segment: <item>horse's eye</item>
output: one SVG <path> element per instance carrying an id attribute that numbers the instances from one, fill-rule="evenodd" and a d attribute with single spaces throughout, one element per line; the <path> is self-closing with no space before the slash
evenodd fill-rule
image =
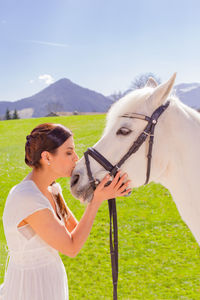
<path id="1" fill-rule="evenodd" d="M 133 131 L 125 127 L 120 127 L 122 128 L 118 129 L 119 130 L 115 133 L 118 135 L 127 135 L 131 133 Z"/>

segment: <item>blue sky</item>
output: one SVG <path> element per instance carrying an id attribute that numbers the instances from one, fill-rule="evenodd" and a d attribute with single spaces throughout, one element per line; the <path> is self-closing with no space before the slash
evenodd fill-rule
<path id="1" fill-rule="evenodd" d="M 64 77 L 82 86 L 108 95 L 116 91 L 127 89 L 136 76 L 142 73 L 153 72 L 163 81 L 168 79 L 174 72 L 178 72 L 176 83 L 185 82 L 200 82 L 200 1 L 196 0 L 136 0 L 56 0 L 0 0 L 0 101 L 12 101 L 30 96 L 44 88 L 49 84 Z"/>

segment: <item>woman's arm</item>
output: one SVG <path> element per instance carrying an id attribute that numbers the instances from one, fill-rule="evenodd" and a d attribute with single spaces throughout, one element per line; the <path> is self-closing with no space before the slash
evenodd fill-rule
<path id="1" fill-rule="evenodd" d="M 128 185 L 129 182 L 127 182 L 121 187 L 122 184 L 125 179 L 123 175 L 119 181 L 119 172 L 110 185 L 106 187 L 104 187 L 109 180 L 109 176 L 104 178 L 98 186 L 94 193 L 94 196 L 91 202 L 87 206 L 85 211 L 80 221 L 71 233 L 67 229 L 58 219 L 53 213 L 50 209 L 46 208 L 36 212 L 26 218 L 25 220 L 44 241 L 51 246 L 62 253 L 68 256 L 73 257 L 77 255 L 84 244 L 90 232 L 97 212 L 99 207 L 104 200 L 109 199 L 114 197 L 126 195 L 130 190 L 130 189 L 125 192 L 123 191 Z"/>
<path id="2" fill-rule="evenodd" d="M 72 233 L 69 232 L 66 227 L 62 224 L 51 210 L 47 208 L 38 211 L 27 217 L 25 220 L 42 239 L 48 244 L 60 252 L 70 257 L 74 257 L 77 255 L 88 236 L 92 227 L 93 222 L 98 209 L 98 206 L 94 204 L 88 204 L 83 216 L 78 224 Z M 78 236 L 81 235 L 81 238 Z"/>
<path id="3" fill-rule="evenodd" d="M 93 222 L 99 207 L 99 204 L 94 201 L 88 204 L 84 213 L 80 221 L 71 234 L 67 229 L 58 219 L 52 211 L 48 208 L 40 210 L 27 217 L 25 220 L 42 239 L 48 244 L 60 252 L 70 257 L 75 257 L 78 253 L 82 247 L 88 236 L 91 230 Z"/>

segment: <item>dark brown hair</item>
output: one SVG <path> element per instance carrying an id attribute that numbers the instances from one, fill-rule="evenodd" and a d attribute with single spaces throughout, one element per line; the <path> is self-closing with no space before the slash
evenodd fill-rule
<path id="1" fill-rule="evenodd" d="M 60 146 L 72 135 L 71 131 L 67 128 L 60 124 L 46 123 L 45 123 L 36 127 L 31 131 L 30 135 L 26 136 L 25 155 L 25 162 L 28 166 L 37 168 L 41 168 L 42 166 L 40 162 L 41 156 L 42 151 L 47 151 L 53 154 L 56 154 L 57 148 Z"/>
<path id="2" fill-rule="evenodd" d="M 71 135 L 72 137 L 72 132 L 67 128 L 60 124 L 45 123 L 37 126 L 31 131 L 30 135 L 26 136 L 25 153 L 25 162 L 29 167 L 33 167 L 37 169 L 42 168 L 41 161 L 40 163 L 41 157 L 41 153 L 46 150 L 52 154 L 56 154 L 57 148 L 63 144 Z M 61 195 L 59 193 L 56 197 L 54 194 L 61 214 L 65 219 L 68 214 L 66 205 Z"/>

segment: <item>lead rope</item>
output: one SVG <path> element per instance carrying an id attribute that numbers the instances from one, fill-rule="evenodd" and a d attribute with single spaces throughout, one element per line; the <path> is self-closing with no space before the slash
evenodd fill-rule
<path id="1" fill-rule="evenodd" d="M 117 292 L 118 272 L 118 235 L 117 218 L 116 203 L 116 199 L 114 198 L 112 199 L 108 199 L 109 212 L 110 220 L 110 251 L 111 261 L 112 271 L 113 291 L 113 300 L 117 300 Z M 84 154 L 86 165 L 87 172 L 89 180 L 90 183 L 94 191 L 96 188 L 95 179 L 93 178 L 90 166 L 90 163 L 88 155 L 90 154 L 94 159 L 93 151 L 93 149 L 89 148 L 88 149 Z M 116 173 L 117 171 L 116 167 L 112 166 L 106 159 L 104 160 L 112 167 L 113 173 Z M 114 244 L 113 241 L 113 234 L 114 236 Z M 100 155 L 101 156 L 102 155 L 98 153 L 98 155 Z M 106 168 L 106 165 L 103 166 Z M 96 155 L 95 159 L 97 159 Z M 116 174 L 112 174 L 113 176 Z M 101 163 L 100 160 L 99 163 Z M 112 229 L 113 226 L 113 231 Z"/>
<path id="2" fill-rule="evenodd" d="M 110 251 L 112 270 L 113 290 L 113 300 L 117 300 L 117 293 L 118 273 L 118 232 L 117 219 L 116 200 L 115 198 L 108 200 L 109 209 L 110 221 Z M 113 233 L 114 235 L 114 244 L 113 241 Z M 113 229 L 112 227 L 113 224 Z"/>

